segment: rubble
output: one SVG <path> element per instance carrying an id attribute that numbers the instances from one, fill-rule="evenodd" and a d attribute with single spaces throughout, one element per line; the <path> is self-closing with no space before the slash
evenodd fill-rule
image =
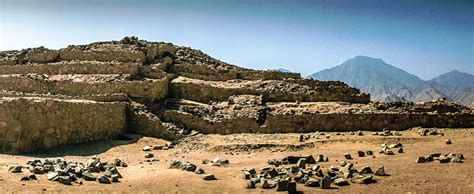
<path id="1" fill-rule="evenodd" d="M 64 185 L 83 184 L 80 180 L 81 178 L 86 181 L 97 181 L 101 183 L 111 184 L 110 178 L 111 176 L 114 182 L 119 182 L 119 178 L 123 178 L 117 169 L 117 165 L 123 164 L 116 161 L 122 161 L 116 158 L 115 163 L 102 162 L 99 157 L 92 157 L 83 163 L 72 161 L 68 161 L 60 158 L 54 159 L 49 159 L 28 161 L 26 164 L 31 173 L 21 178 L 22 181 L 31 180 L 35 180 L 37 179 L 36 175 L 46 174 L 47 179 L 50 181 L 56 181 Z M 11 166 L 10 168 L 16 172 L 20 172 L 17 169 L 21 166 Z M 91 173 L 99 173 L 99 178 L 98 178 Z"/>

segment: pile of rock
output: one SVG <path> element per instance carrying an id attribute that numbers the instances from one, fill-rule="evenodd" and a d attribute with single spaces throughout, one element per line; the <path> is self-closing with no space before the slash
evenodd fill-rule
<path id="1" fill-rule="evenodd" d="M 438 163 L 450 163 L 448 162 L 455 163 L 462 163 L 464 159 L 464 158 L 463 154 L 459 153 L 453 153 L 445 154 L 437 153 L 433 153 L 420 157 L 418 157 L 415 162 L 418 163 L 426 163 L 431 162 L 436 160 L 440 162 Z"/>
<path id="2" fill-rule="evenodd" d="M 382 148 L 380 152 L 378 153 L 382 154 L 389 155 L 394 155 L 394 151 L 393 153 L 392 149 L 398 149 L 397 152 L 400 153 L 404 153 L 403 146 L 402 144 L 398 142 L 398 143 L 388 145 L 386 144 L 382 144 L 381 146 Z"/>
<path id="3" fill-rule="evenodd" d="M 28 161 L 26 167 L 20 166 L 9 166 L 9 172 L 14 173 L 21 173 L 23 168 L 28 169 L 30 174 L 23 176 L 20 180 L 24 181 L 33 180 L 37 180 L 36 175 L 43 174 L 47 175 L 48 180 L 53 181 L 57 181 L 60 183 L 67 185 L 71 185 L 74 183 L 82 184 L 81 178 L 86 181 L 97 181 L 104 184 L 109 184 L 112 182 L 119 182 L 119 180 L 122 176 L 116 167 L 127 167 L 127 164 L 119 159 L 116 159 L 113 163 L 101 162 L 100 157 L 93 157 L 84 163 L 80 163 L 75 161 L 67 161 L 61 158 L 55 159 L 36 160 Z M 100 173 L 97 175 L 93 174 Z"/>
<path id="4" fill-rule="evenodd" d="M 211 160 L 206 159 L 202 160 L 202 164 L 209 164 L 213 166 L 219 166 L 219 167 L 223 166 L 227 166 L 229 164 L 229 160 L 225 159 L 221 159 L 217 157 L 215 159 Z"/>
<path id="5" fill-rule="evenodd" d="M 185 160 L 171 160 L 170 164 L 170 168 L 179 169 L 188 171 L 193 172 L 196 174 L 203 174 L 202 177 L 205 180 L 215 180 L 216 178 L 212 173 L 206 174 L 204 174 L 205 172 L 202 168 L 198 167 L 194 164 Z"/>
<path id="6" fill-rule="evenodd" d="M 402 134 L 401 133 L 397 131 L 393 132 L 390 130 L 386 128 L 384 128 L 382 132 L 378 133 L 380 132 L 376 132 L 372 133 L 372 135 L 387 136 L 402 136 Z"/>
<path id="7" fill-rule="evenodd" d="M 244 179 L 248 180 L 247 187 L 249 189 L 253 189 L 258 187 L 264 189 L 276 189 L 276 191 L 287 191 L 290 193 L 297 193 L 297 183 L 302 184 L 307 187 L 319 187 L 323 189 L 330 189 L 332 184 L 339 186 L 346 186 L 351 184 L 349 183 L 362 184 L 367 184 L 376 182 L 371 174 L 379 176 L 386 176 L 385 170 L 383 166 L 379 167 L 374 173 L 369 166 L 365 166 L 357 170 L 352 163 L 342 162 L 340 167 L 336 167 L 332 166 L 324 169 L 312 160 L 302 156 L 295 165 L 287 166 L 278 166 L 276 167 L 270 166 L 260 169 L 260 174 L 253 168 L 243 170 L 244 174 Z M 272 163 L 273 163 L 277 160 L 271 159 Z M 314 163 L 311 165 L 307 164 Z"/>
<path id="8" fill-rule="evenodd" d="M 442 134 L 435 128 L 421 128 L 416 132 L 422 136 L 429 136 Z"/>

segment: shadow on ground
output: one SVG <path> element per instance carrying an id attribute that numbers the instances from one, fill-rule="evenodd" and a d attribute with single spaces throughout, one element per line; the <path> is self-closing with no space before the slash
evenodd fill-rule
<path id="1" fill-rule="evenodd" d="M 101 140 L 84 143 L 63 146 L 47 149 L 40 150 L 28 153 L 12 154 L 10 155 L 16 155 L 41 158 L 51 158 L 69 156 L 91 156 L 103 153 L 113 148 L 118 146 L 136 143 L 141 136 L 139 135 L 133 135 L 127 134 L 126 136 L 122 136 L 118 139 L 112 140 Z M 8 153 L 1 153 L 4 154 L 10 154 Z"/>

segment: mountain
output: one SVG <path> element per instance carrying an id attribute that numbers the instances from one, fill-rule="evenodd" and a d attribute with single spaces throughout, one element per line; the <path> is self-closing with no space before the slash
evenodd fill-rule
<path id="1" fill-rule="evenodd" d="M 441 92 L 446 95 L 449 100 L 457 101 L 462 102 L 467 105 L 474 105 L 474 75 L 473 75 L 455 70 L 452 71 L 439 76 L 428 81 L 432 87 L 437 89 Z"/>
<path id="2" fill-rule="evenodd" d="M 309 76 L 310 77 L 321 80 L 337 80 L 345 82 L 351 86 L 359 88 L 362 92 L 370 93 L 372 100 L 391 101 L 412 101 L 416 102 L 423 101 L 427 101 L 440 98 L 446 98 L 450 100 L 462 102 L 464 104 L 470 105 L 474 101 L 473 96 L 473 75 L 457 71 L 453 71 L 439 76 L 431 80 L 427 81 L 422 80 L 416 76 L 398 68 L 386 63 L 381 59 L 374 58 L 363 56 L 357 56 L 335 67 L 315 73 Z"/>

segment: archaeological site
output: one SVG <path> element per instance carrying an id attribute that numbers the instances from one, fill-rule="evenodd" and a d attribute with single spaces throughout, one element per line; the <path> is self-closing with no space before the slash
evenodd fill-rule
<path id="1" fill-rule="evenodd" d="M 169 43 L 140 40 L 135 37 L 126 37 L 121 40 L 70 46 L 57 50 L 42 47 L 0 52 L 0 188 L 7 192 L 27 191 L 42 192 L 97 192 L 200 193 L 241 193 L 282 192 L 295 193 L 338 192 L 426 192 L 430 193 L 449 192 L 474 193 L 474 110 L 458 103 L 441 99 L 427 102 L 385 102 L 371 101 L 370 95 L 339 81 L 324 81 L 302 78 L 300 74 L 276 71 L 247 69 L 218 60 L 198 50 Z"/>

